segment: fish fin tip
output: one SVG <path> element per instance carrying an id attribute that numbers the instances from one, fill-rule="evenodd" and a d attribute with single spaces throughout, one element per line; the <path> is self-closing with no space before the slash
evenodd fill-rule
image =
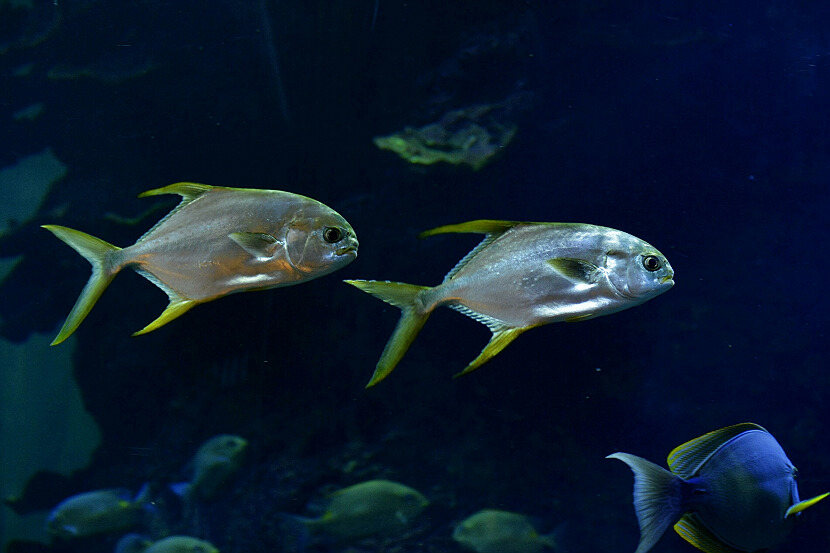
<path id="1" fill-rule="evenodd" d="M 186 299 L 171 299 L 170 303 L 160 316 L 142 329 L 132 334 L 132 336 L 139 336 L 153 331 L 179 317 L 188 311 L 198 303 L 194 300 Z"/>
<path id="2" fill-rule="evenodd" d="M 490 220 L 475 220 L 457 224 L 445 225 L 421 232 L 417 237 L 424 238 L 441 234 L 454 233 L 474 233 L 490 235 L 493 234 L 501 234 L 520 223 L 516 221 Z"/>
<path id="3" fill-rule="evenodd" d="M 792 515 L 797 514 L 814 505 L 828 496 L 830 492 L 827 492 L 806 500 L 801 501 L 793 505 L 788 508 L 785 514 L 785 518 L 786 518 Z"/>
<path id="4" fill-rule="evenodd" d="M 505 326 L 500 328 L 490 328 L 493 333 L 490 340 L 477 357 L 462 371 L 454 375 L 455 378 L 466 375 L 480 367 L 489 361 L 504 349 L 522 333 L 528 329 L 527 327 L 509 327 Z"/>
<path id="5" fill-rule="evenodd" d="M 140 198 L 159 195 L 172 194 L 177 194 L 181 196 L 186 200 L 190 201 L 210 190 L 216 188 L 212 186 L 203 184 L 188 182 L 179 182 L 159 188 L 148 190 L 141 193 L 137 196 Z"/>

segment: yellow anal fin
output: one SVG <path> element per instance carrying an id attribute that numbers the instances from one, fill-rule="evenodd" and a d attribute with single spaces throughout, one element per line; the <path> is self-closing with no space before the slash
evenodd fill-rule
<path id="1" fill-rule="evenodd" d="M 804 510 L 814 505 L 828 496 L 830 492 L 828 492 L 812 498 L 805 500 L 799 502 L 789 507 L 785 514 L 785 518 L 791 515 L 799 513 Z"/>
<path id="2" fill-rule="evenodd" d="M 674 525 L 674 529 L 682 538 L 695 547 L 705 553 L 742 553 L 742 551 L 734 548 L 722 541 L 703 524 L 698 519 L 694 513 L 687 513 Z M 639 547 L 635 553 L 640 551 Z"/>
<path id="3" fill-rule="evenodd" d="M 159 317 L 142 329 L 134 333 L 133 336 L 142 335 L 157 329 L 184 314 L 198 303 L 194 300 L 184 299 L 171 300 L 168 306 Z"/>
<path id="4" fill-rule="evenodd" d="M 476 359 L 472 362 L 462 371 L 453 376 L 456 378 L 469 373 L 478 368 L 490 360 L 498 354 L 523 332 L 529 328 L 525 327 L 520 328 L 510 327 L 505 327 L 501 329 L 494 330 L 491 339 Z"/>

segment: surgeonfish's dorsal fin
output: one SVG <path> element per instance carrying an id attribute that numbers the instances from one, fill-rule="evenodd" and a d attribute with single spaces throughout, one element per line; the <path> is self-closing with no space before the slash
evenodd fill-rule
<path id="1" fill-rule="evenodd" d="M 759 431 L 767 433 L 765 429 L 755 423 L 741 423 L 735 425 L 716 430 L 682 444 L 671 451 L 667 459 L 668 465 L 672 472 L 682 478 L 687 479 L 695 475 L 703 464 L 718 450 L 725 444 L 737 436 L 749 431 Z"/>
<path id="2" fill-rule="evenodd" d="M 801 501 L 795 504 L 788 508 L 785 514 L 785 519 L 791 515 L 797 514 L 822 500 L 828 496 L 830 492 L 827 492 L 809 499 Z"/>
<path id="3" fill-rule="evenodd" d="M 618 452 L 605 457 L 612 459 L 617 459 L 627 464 L 634 474 L 635 481 L 634 485 L 633 502 L 640 529 L 640 540 L 635 553 L 645 553 L 651 549 L 670 526 L 680 519 L 681 515 L 680 486 L 677 485 L 679 478 L 667 470 L 643 458 L 627 453 Z"/>
<path id="4" fill-rule="evenodd" d="M 209 191 L 219 187 L 215 187 L 208 185 L 184 182 L 169 185 L 161 188 L 145 191 L 138 195 L 139 198 L 168 194 L 179 194 L 182 198 L 180 203 L 139 238 L 136 243 L 141 242 L 152 233 L 168 219 L 187 205 L 196 199 Z"/>
<path id="5" fill-rule="evenodd" d="M 419 238 L 424 238 L 440 234 L 453 233 L 474 233 L 485 234 L 485 238 L 456 264 L 445 276 L 444 281 L 450 280 L 454 276 L 473 258 L 481 251 L 500 236 L 521 222 L 511 221 L 489 220 L 476 220 L 463 223 L 443 226 L 431 229 L 423 232 L 419 234 Z"/>
<path id="6" fill-rule="evenodd" d="M 736 549 L 726 544 L 719 539 L 700 522 L 695 513 L 686 513 L 674 526 L 674 530 L 685 540 L 692 545 L 705 553 L 745 553 L 744 551 Z"/>

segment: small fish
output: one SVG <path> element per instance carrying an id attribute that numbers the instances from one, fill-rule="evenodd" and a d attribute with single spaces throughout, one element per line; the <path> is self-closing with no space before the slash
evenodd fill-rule
<path id="1" fill-rule="evenodd" d="M 797 471 L 779 444 L 764 428 L 752 423 L 742 423 L 711 432 L 678 446 L 668 456 L 670 472 L 651 462 L 627 453 L 615 453 L 607 457 L 623 461 L 631 468 L 635 475 L 634 504 L 641 532 L 637 553 L 645 553 L 652 548 L 670 525 L 689 543 L 707 553 L 741 553 L 765 550 L 782 542 L 795 525 L 796 515 L 829 495 L 825 493 L 800 502 L 796 479 Z"/>
<path id="2" fill-rule="evenodd" d="M 183 196 L 180 204 L 131 246 L 122 249 L 79 231 L 56 225 L 43 226 L 83 256 L 92 264 L 92 275 L 52 345 L 60 344 L 76 330 L 116 274 L 126 267 L 131 267 L 165 292 L 170 304 L 159 317 L 134 335 L 150 332 L 180 316 L 196 305 L 233 293 L 287 286 L 305 282 L 340 269 L 357 257 L 358 242 L 353 229 L 342 216 L 316 200 L 284 191 L 217 187 L 192 183 L 179 183 L 141 193 L 139 197 L 172 194 Z"/>
<path id="3" fill-rule="evenodd" d="M 421 238 L 446 233 L 481 233 L 486 237 L 448 273 L 441 284 L 433 288 L 389 281 L 345 280 L 350 284 L 402 310 L 401 318 L 385 348 L 367 388 L 377 384 L 395 368 L 435 308 L 446 305 L 488 326 L 493 335 L 478 357 L 456 376 L 471 372 L 493 358 L 518 336 L 528 329 L 558 321 L 579 321 L 612 313 L 638 305 L 666 291 L 673 286 L 673 271 L 665 257 L 651 245 L 629 234 L 609 228 L 585 224 L 561 223 L 538 223 L 484 220 L 439 227 L 422 233 Z"/>
<path id="4" fill-rule="evenodd" d="M 546 547 L 553 549 L 557 547 L 556 541 L 553 535 L 540 535 L 525 515 L 499 510 L 485 509 L 472 515 L 457 525 L 453 533 L 453 539 L 466 548 L 479 553 L 538 553 Z"/>
<path id="5" fill-rule="evenodd" d="M 154 543 L 144 550 L 144 553 L 219 553 L 219 551 L 214 545 L 209 542 L 188 536 L 170 536 Z"/>
<path id="6" fill-rule="evenodd" d="M 313 534 L 323 533 L 341 540 L 351 540 L 378 535 L 389 536 L 403 531 L 420 513 L 428 504 L 427 499 L 417 491 L 400 483 L 386 480 L 371 480 L 339 490 L 331 495 L 326 510 L 322 516 L 316 519 L 300 519 L 306 530 Z"/>
<path id="7" fill-rule="evenodd" d="M 70 497 L 59 504 L 51 513 L 47 519 L 47 530 L 51 535 L 62 538 L 71 538 L 84 537 L 97 534 L 116 532 L 130 528 L 140 523 L 144 511 L 152 510 L 149 500 L 149 486 L 145 485 L 133 499 L 128 489 L 109 489 L 86 492 Z"/>
<path id="8" fill-rule="evenodd" d="M 114 550 L 114 553 L 142 553 L 153 544 L 153 541 L 143 534 L 130 533 L 121 537 L 118 541 Z"/>
<path id="9" fill-rule="evenodd" d="M 198 450 L 192 462 L 193 468 L 193 478 L 190 482 L 174 485 L 173 489 L 177 494 L 188 497 L 194 495 L 200 499 L 205 500 L 212 498 L 226 484 L 229 479 L 238 469 L 243 459 L 248 443 L 245 439 L 234 435 L 218 435 L 206 441 Z"/>

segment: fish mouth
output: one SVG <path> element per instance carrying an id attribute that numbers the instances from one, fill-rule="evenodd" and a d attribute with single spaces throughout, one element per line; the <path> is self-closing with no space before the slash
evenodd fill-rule
<path id="1" fill-rule="evenodd" d="M 335 253 L 339 256 L 345 255 L 349 253 L 349 252 L 353 252 L 357 256 L 358 246 L 359 245 L 355 244 L 351 245 L 335 250 Z"/>
<path id="2" fill-rule="evenodd" d="M 674 285 L 673 278 L 673 274 L 671 274 L 664 277 L 660 280 L 660 284 L 664 284 L 669 283 L 670 285 Z"/>

